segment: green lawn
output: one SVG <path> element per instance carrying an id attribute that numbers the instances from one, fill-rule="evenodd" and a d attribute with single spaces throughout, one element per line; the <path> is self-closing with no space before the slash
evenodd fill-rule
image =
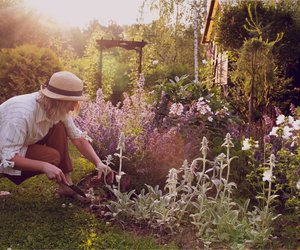
<path id="1" fill-rule="evenodd" d="M 55 184 L 48 180 L 45 175 L 35 177 L 25 182 L 19 186 L 16 186 L 8 180 L 4 178 L 0 179 L 0 190 L 12 192 L 10 196 L 0 199 L 0 249 L 5 249 L 9 248 L 13 249 L 176 249 L 175 245 L 163 246 L 157 245 L 151 237 L 143 238 L 134 235 L 123 231 L 119 227 L 109 225 L 84 210 L 81 204 L 70 199 L 64 198 L 56 198 L 54 194 Z M 93 166 L 79 156 L 77 152 L 73 148 L 71 153 L 75 168 L 74 175 L 74 181 L 77 182 L 87 174 L 93 170 Z"/>

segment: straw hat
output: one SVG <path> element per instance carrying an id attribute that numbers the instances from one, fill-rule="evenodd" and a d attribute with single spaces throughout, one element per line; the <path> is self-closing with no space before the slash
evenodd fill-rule
<path id="1" fill-rule="evenodd" d="M 47 97 L 59 100 L 74 101 L 85 101 L 89 99 L 83 95 L 83 81 L 77 77 L 77 76 L 70 72 L 66 71 L 59 71 L 61 72 L 57 72 L 52 75 L 47 86 L 42 86 L 41 88 L 41 92 Z"/>

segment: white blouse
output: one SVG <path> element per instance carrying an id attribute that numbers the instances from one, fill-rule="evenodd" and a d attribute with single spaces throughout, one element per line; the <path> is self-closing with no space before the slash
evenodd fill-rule
<path id="1" fill-rule="evenodd" d="M 47 118 L 45 112 L 37 101 L 38 92 L 34 92 L 34 93 L 12 97 L 0 105 L 0 173 L 3 173 L 11 175 L 21 175 L 21 171 L 14 169 L 14 162 L 10 161 L 15 155 L 25 156 L 28 146 L 36 143 L 40 140 L 45 137 L 51 127 L 60 121 L 52 121 Z M 83 137 L 86 135 L 75 126 L 71 115 L 68 115 L 66 120 L 62 121 L 66 128 L 68 137 L 72 139 Z"/>

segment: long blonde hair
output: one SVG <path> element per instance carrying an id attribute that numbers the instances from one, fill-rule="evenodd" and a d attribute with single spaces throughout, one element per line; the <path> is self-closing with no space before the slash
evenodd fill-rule
<path id="1" fill-rule="evenodd" d="M 80 109 L 80 105 L 79 101 L 71 101 L 59 100 L 47 97 L 40 91 L 38 96 L 37 101 L 41 106 L 44 110 L 48 119 L 56 121 L 57 120 L 64 120 L 71 110 L 74 115 L 78 114 Z"/>

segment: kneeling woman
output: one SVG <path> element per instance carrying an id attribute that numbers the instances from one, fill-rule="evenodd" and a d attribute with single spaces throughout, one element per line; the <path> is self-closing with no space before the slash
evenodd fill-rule
<path id="1" fill-rule="evenodd" d="M 84 133 L 76 127 L 71 116 L 71 112 L 78 112 L 79 108 L 79 101 L 84 101 L 88 99 L 83 96 L 83 81 L 71 72 L 61 71 L 53 74 L 47 86 L 41 88 L 39 92 L 16 96 L 9 99 L 0 105 L 0 173 L 18 185 L 27 179 L 38 174 L 46 174 L 49 179 L 55 181 L 59 184 L 58 193 L 65 195 L 72 194 L 72 190 L 65 186 L 72 183 L 71 173 L 73 168 L 68 151 L 68 138 L 74 144 L 81 154 L 94 164 L 100 173 L 99 177 L 101 177 L 101 173 L 112 173 L 111 169 L 103 163 L 95 152 Z"/>

